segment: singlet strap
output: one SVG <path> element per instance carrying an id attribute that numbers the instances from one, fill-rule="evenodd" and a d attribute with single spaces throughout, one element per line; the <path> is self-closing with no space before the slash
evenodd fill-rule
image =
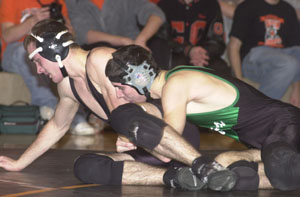
<path id="1" fill-rule="evenodd" d="M 80 104 L 81 104 L 92 113 L 97 117 L 102 120 L 106 122 L 108 121 L 104 119 L 99 116 L 92 110 L 86 105 L 80 97 L 76 89 L 74 84 L 74 80 L 71 78 L 69 78 L 69 80 L 71 88 L 73 94 Z"/>
<path id="2" fill-rule="evenodd" d="M 107 116 L 109 120 L 110 115 L 110 111 L 108 107 L 102 94 L 98 92 L 99 91 L 95 88 L 90 79 L 87 72 L 87 68 L 86 71 L 86 75 L 88 86 L 93 96 L 96 100 Z M 90 51 L 87 56 L 87 60 L 88 59 L 90 55 Z"/>

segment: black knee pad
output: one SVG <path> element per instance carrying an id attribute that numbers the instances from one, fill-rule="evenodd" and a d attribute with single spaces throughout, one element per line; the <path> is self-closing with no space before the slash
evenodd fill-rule
<path id="1" fill-rule="evenodd" d="M 262 154 L 262 158 L 264 165 L 265 173 L 273 187 L 283 191 L 290 190 L 295 190 L 300 188 L 300 156 L 292 146 L 284 142 L 276 142 L 268 145 L 264 147 Z"/>
<path id="2" fill-rule="evenodd" d="M 77 178 L 84 183 L 100 184 L 107 185 L 121 185 L 122 179 L 123 168 L 124 162 L 122 161 L 116 161 L 118 162 L 113 161 L 110 157 L 96 154 L 89 153 L 91 154 L 85 154 L 80 156 L 75 160 L 74 167 L 74 174 L 76 178 Z"/>
<path id="3" fill-rule="evenodd" d="M 139 106 L 130 102 L 129 104 L 122 105 L 112 111 L 110 119 L 110 124 L 113 129 L 117 132 L 127 137 L 135 144 L 142 147 L 152 150 L 160 143 L 163 134 L 163 130 L 166 125 L 163 120 L 151 115 L 146 112 Z"/>
<path id="4" fill-rule="evenodd" d="M 258 190 L 259 182 L 258 167 L 258 163 L 254 162 L 249 162 L 244 160 L 240 160 L 240 161 L 235 162 L 228 166 L 228 169 L 232 170 L 236 174 L 238 178 L 235 186 L 233 189 L 233 190 L 252 191 Z"/>

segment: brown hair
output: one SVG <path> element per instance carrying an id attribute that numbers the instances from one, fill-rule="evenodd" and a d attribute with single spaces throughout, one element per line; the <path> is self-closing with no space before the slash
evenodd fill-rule
<path id="1" fill-rule="evenodd" d="M 68 30 L 68 28 L 63 24 L 55 20 L 51 19 L 45 19 L 47 20 L 43 20 L 34 25 L 31 30 L 31 33 L 37 36 L 43 37 L 42 35 L 48 32 L 51 32 L 58 33 L 65 30 Z M 31 35 L 27 35 L 24 40 L 23 45 L 26 51 L 28 46 L 31 42 L 35 43 L 35 45 L 37 40 Z M 69 32 L 63 36 L 67 40 L 74 40 L 74 36 Z M 78 45 L 74 43 L 69 47 L 79 47 Z"/>

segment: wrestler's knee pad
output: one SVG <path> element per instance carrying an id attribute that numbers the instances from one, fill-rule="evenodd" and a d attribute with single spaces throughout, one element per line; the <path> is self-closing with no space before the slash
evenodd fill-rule
<path id="1" fill-rule="evenodd" d="M 242 160 L 235 162 L 228 166 L 228 170 L 229 169 L 234 172 L 237 176 L 237 180 L 236 184 L 233 189 L 234 190 L 243 190 L 241 191 L 257 190 L 259 185 L 258 165 L 258 163 L 254 162 L 249 162 L 245 160 Z"/>
<path id="2" fill-rule="evenodd" d="M 294 148 L 288 144 L 284 142 L 275 142 L 268 145 L 263 149 L 262 154 L 262 158 L 264 165 L 265 173 L 273 187 L 282 190 L 294 190 L 300 188 L 300 155 L 296 152 Z"/>
<path id="3" fill-rule="evenodd" d="M 74 174 L 76 178 L 77 178 L 84 183 L 88 183 L 108 185 L 121 185 L 123 169 L 123 166 L 124 162 L 122 161 L 116 161 L 118 162 L 113 161 L 110 157 L 96 154 L 89 153 L 91 154 L 85 154 L 80 156 L 75 160 L 74 167 Z"/>
<path id="4" fill-rule="evenodd" d="M 160 142 L 163 134 L 163 129 L 166 125 L 163 120 L 151 115 L 146 112 L 139 106 L 130 102 L 129 104 L 122 105 L 112 111 L 110 118 L 110 124 L 113 129 L 117 132 L 129 138 L 133 143 L 137 145 L 151 150 L 155 148 Z"/>

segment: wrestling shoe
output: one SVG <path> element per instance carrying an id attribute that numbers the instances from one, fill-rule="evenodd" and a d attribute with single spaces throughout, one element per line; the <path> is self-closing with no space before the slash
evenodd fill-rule
<path id="1" fill-rule="evenodd" d="M 168 169 L 164 175 L 163 179 L 166 185 L 173 188 L 177 189 L 181 189 L 193 191 L 204 189 L 206 188 L 206 184 L 205 184 L 196 177 L 192 171 L 192 169 L 188 167 L 170 167 L 172 168 L 168 168 Z"/>
<path id="2" fill-rule="evenodd" d="M 207 180 L 207 186 L 210 190 L 217 191 L 231 191 L 234 187 L 238 178 L 236 174 L 233 171 L 226 169 L 218 171 L 212 173 L 208 175 Z"/>
<path id="3" fill-rule="evenodd" d="M 206 184 L 208 189 L 215 191 L 230 191 L 235 186 L 237 179 L 237 175 L 232 171 L 224 167 L 220 164 L 214 160 L 210 159 L 206 157 L 203 156 L 198 158 L 193 162 L 192 169 L 193 173 L 205 184 Z"/>
<path id="4" fill-rule="evenodd" d="M 237 182 L 233 190 L 250 191 L 254 191 L 258 190 L 259 186 L 258 164 L 257 162 L 250 162 L 245 160 L 242 160 L 235 162 L 228 166 L 228 169 L 232 170 L 237 176 Z"/>

